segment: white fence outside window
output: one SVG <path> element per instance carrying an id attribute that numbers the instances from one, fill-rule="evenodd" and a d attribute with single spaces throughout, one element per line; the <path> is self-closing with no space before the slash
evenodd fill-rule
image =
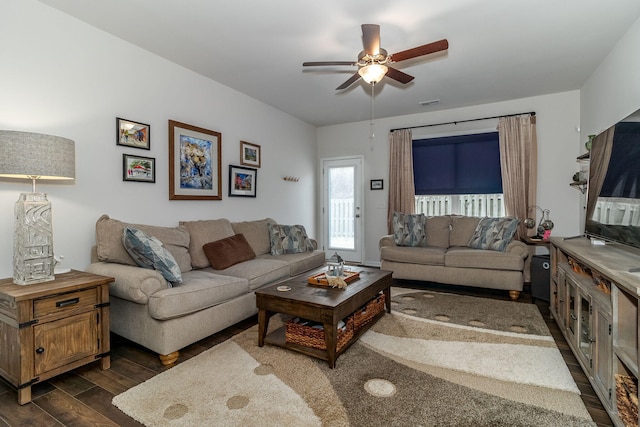
<path id="1" fill-rule="evenodd" d="M 332 198 L 330 202 L 330 218 L 329 231 L 330 229 L 329 243 L 330 247 L 353 249 L 355 233 L 354 230 L 354 221 L 355 215 L 353 198 L 338 199 Z"/>
<path id="2" fill-rule="evenodd" d="M 503 194 L 471 194 L 469 195 L 424 195 L 416 196 L 416 213 L 422 213 L 428 216 L 433 216 L 455 214 L 460 215 L 480 217 L 505 217 L 505 211 Z"/>

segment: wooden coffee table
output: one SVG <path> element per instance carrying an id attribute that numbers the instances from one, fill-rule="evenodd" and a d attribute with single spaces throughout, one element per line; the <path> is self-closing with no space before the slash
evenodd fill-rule
<path id="1" fill-rule="evenodd" d="M 323 272 L 327 268 L 322 268 L 256 291 L 259 328 L 258 344 L 260 348 L 266 343 L 297 351 L 327 361 L 331 369 L 335 367 L 337 357 L 341 354 L 354 342 L 380 317 L 384 315 L 384 311 L 366 325 L 356 331 L 353 338 L 337 352 L 337 331 L 338 323 L 346 318 L 383 291 L 385 295 L 386 312 L 391 312 L 390 291 L 392 280 L 392 273 L 388 271 L 363 267 L 348 267 L 349 270 L 360 272 L 360 279 L 350 283 L 345 290 L 318 285 L 312 285 L 307 282 L 308 277 Z M 274 313 L 281 313 L 318 322 L 324 324 L 326 351 L 286 342 L 284 326 L 267 335 L 269 319 Z M 281 286 L 287 286 L 292 289 L 284 292 L 277 289 Z"/>

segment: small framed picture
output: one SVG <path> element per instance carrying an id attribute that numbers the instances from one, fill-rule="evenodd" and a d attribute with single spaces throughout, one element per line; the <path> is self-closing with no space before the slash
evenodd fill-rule
<path id="1" fill-rule="evenodd" d="M 123 154 L 123 181 L 131 181 L 155 183 L 155 158 L 145 157 L 126 154 Z"/>
<path id="2" fill-rule="evenodd" d="M 222 134 L 218 132 L 175 121 L 169 119 L 169 200 L 222 200 L 221 168 L 222 146 Z"/>
<path id="3" fill-rule="evenodd" d="M 258 145 L 243 141 L 240 141 L 240 154 L 241 158 L 240 162 L 242 165 L 251 166 L 255 167 L 260 168 L 261 164 L 261 149 L 259 145 Z"/>
<path id="4" fill-rule="evenodd" d="M 229 197 L 256 197 L 257 175 L 257 169 L 241 167 L 239 166 L 229 165 Z"/>
<path id="5" fill-rule="evenodd" d="M 383 179 L 372 179 L 374 180 L 370 180 L 370 190 L 382 190 L 383 188 Z"/>
<path id="6" fill-rule="evenodd" d="M 132 121 L 116 117 L 117 135 L 117 145 L 150 150 L 150 125 L 149 125 Z"/>

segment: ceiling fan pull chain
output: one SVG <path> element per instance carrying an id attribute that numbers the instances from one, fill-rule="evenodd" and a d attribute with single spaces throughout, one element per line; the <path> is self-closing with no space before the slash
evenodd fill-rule
<path id="1" fill-rule="evenodd" d="M 370 139 L 374 139 L 375 138 L 374 127 L 374 107 L 375 87 L 375 82 L 372 82 L 371 87 L 371 112 L 370 131 L 371 129 Z"/>

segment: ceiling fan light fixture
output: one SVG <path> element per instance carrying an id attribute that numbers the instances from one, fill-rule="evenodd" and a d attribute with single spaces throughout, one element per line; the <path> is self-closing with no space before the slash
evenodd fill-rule
<path id="1" fill-rule="evenodd" d="M 384 65 L 374 63 L 374 64 L 365 65 L 358 70 L 358 74 L 362 77 L 363 80 L 369 84 L 374 84 L 380 82 L 387 72 L 388 68 Z"/>

